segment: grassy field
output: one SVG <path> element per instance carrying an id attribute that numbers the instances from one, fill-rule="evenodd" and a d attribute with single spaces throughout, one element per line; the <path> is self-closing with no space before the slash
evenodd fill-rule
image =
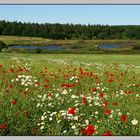
<path id="1" fill-rule="evenodd" d="M 140 55 L 113 55 L 77 54 L 42 54 L 0 53 L 0 110 L 1 114 L 0 117 L 0 135 L 38 135 L 42 136 L 55 135 L 71 136 L 72 135 L 79 136 L 83 135 L 86 136 L 93 135 L 97 136 L 116 135 L 140 135 L 140 114 L 139 110 L 140 96 Z"/>

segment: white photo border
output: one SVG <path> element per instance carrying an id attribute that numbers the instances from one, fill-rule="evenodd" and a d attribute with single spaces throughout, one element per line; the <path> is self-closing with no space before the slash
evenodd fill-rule
<path id="1" fill-rule="evenodd" d="M 0 0 L 0 5 L 140 5 L 140 0 Z M 107 137 L 99 136 L 0 136 L 0 140 L 35 140 L 113 140 L 111 139 L 116 140 L 139 140 L 140 138 L 139 136 L 105 136 Z"/>

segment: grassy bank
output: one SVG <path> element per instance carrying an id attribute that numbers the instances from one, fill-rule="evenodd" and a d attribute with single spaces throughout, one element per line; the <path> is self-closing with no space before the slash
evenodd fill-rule
<path id="1" fill-rule="evenodd" d="M 52 52 L 55 53 L 94 53 L 92 54 L 99 53 L 127 53 L 125 54 L 134 53 L 140 53 L 140 49 L 134 50 L 133 49 L 134 46 L 138 46 L 139 49 L 140 47 L 140 41 L 138 40 L 54 40 L 43 38 L 29 37 L 25 37 L 7 36 L 0 36 L 0 40 L 5 42 L 7 45 L 12 46 L 35 46 L 41 46 L 58 45 L 63 47 L 64 49 L 64 51 L 58 52 Z M 101 44 L 119 44 L 123 47 L 115 49 L 108 49 L 110 50 L 104 49 L 100 49 L 97 47 Z M 17 50 L 20 52 L 28 52 L 28 51 L 21 49 L 22 50 Z M 14 51 L 16 51 L 15 49 Z M 49 51 L 48 53 L 50 53 Z"/>

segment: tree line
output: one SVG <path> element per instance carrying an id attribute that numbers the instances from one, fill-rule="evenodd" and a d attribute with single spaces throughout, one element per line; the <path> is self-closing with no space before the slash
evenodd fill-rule
<path id="1" fill-rule="evenodd" d="M 57 23 L 53 24 L 49 23 L 42 24 L 34 23 L 29 23 L 15 22 L 17 21 L 11 22 L 3 20 L 1 21 L 0 22 L 0 35 L 7 35 L 20 36 L 39 37 L 54 39 L 83 39 L 87 40 L 92 39 L 140 39 L 140 25 L 97 25 L 93 25 L 87 24 L 89 25 L 73 24 L 63 24 Z"/>

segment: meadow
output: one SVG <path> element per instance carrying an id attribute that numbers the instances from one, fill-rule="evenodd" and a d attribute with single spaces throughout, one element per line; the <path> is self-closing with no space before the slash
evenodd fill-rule
<path id="1" fill-rule="evenodd" d="M 108 54 L 40 54 L 18 53 L 14 52 L 12 53 L 0 53 L 0 121 L 0 135 L 11 135 L 30 136 L 30 135 L 49 136 L 121 136 L 140 135 L 140 114 L 139 110 L 140 96 L 140 55 Z"/>

